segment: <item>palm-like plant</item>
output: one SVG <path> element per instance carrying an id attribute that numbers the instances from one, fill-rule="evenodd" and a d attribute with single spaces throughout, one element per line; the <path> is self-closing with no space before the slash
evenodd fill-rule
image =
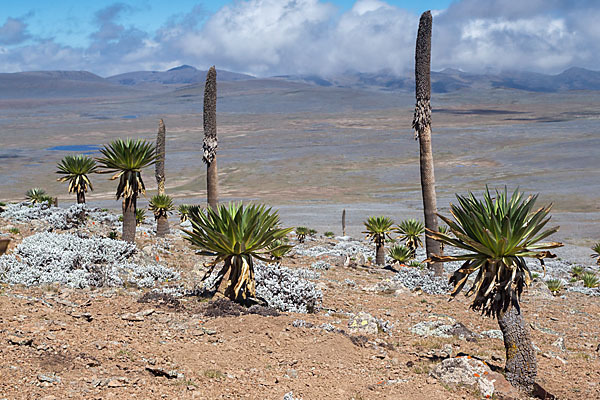
<path id="1" fill-rule="evenodd" d="M 169 229 L 168 216 L 174 208 L 173 201 L 171 197 L 167 195 L 163 194 L 159 194 L 152 197 L 150 201 L 149 208 L 153 213 L 155 217 L 157 224 L 157 237 L 163 237 L 169 233 Z"/>
<path id="2" fill-rule="evenodd" d="M 95 172 L 97 167 L 95 160 L 88 156 L 82 155 L 66 155 L 57 165 L 58 170 L 55 172 L 64 176 L 57 179 L 60 182 L 69 182 L 68 192 L 77 194 L 77 204 L 85 203 L 85 193 L 89 190 L 87 189 L 94 190 L 88 175 Z"/>
<path id="3" fill-rule="evenodd" d="M 438 241 L 465 251 L 465 254 L 453 256 L 432 255 L 432 261 L 463 261 L 462 265 L 449 280 L 454 286 L 451 296 L 455 296 L 462 290 L 471 274 L 476 274 L 473 286 L 467 291 L 467 296 L 475 294 L 471 308 L 493 317 L 497 317 L 501 329 L 503 333 L 507 359 L 506 364 L 506 377 L 513 384 L 530 390 L 535 381 L 537 369 L 534 349 L 519 308 L 520 296 L 525 285 L 529 285 L 532 279 L 530 271 L 525 261 L 526 257 L 539 259 L 543 266 L 543 259 L 556 257 L 547 250 L 560 247 L 561 243 L 539 243 L 544 239 L 557 231 L 559 227 L 543 230 L 550 219 L 548 216 L 551 206 L 534 209 L 537 195 L 526 198 L 517 190 L 509 197 L 505 187 L 504 191 L 496 190 L 494 198 L 487 188 L 482 200 L 477 199 L 472 193 L 468 196 L 457 195 L 458 205 L 451 205 L 451 213 L 455 220 L 440 216 L 448 225 L 454 237 L 438 232 L 428 231 L 428 235 Z"/>
<path id="4" fill-rule="evenodd" d="M 412 252 L 407 246 L 401 245 L 395 245 L 389 250 L 389 254 L 391 258 L 400 264 L 404 264 L 413 258 Z"/>
<path id="5" fill-rule="evenodd" d="M 116 199 L 123 198 L 123 227 L 122 236 L 123 240 L 134 243 L 135 237 L 136 223 L 135 216 L 138 194 L 145 193 L 145 186 L 141 174 L 142 169 L 155 163 L 156 157 L 156 150 L 154 144 L 140 139 L 135 140 L 131 139 L 118 139 L 103 147 L 100 151 L 103 157 L 96 158 L 101 167 L 100 173 L 113 173 L 111 180 L 119 179 L 119 182 L 116 193 Z"/>
<path id="6" fill-rule="evenodd" d="M 376 247 L 376 265 L 385 265 L 385 239 L 387 238 L 392 239 L 389 235 L 392 231 L 392 227 L 394 223 L 390 218 L 383 216 L 377 217 L 369 217 L 364 223 L 366 230 L 362 233 L 365 233 L 367 238 L 375 243 Z"/>
<path id="7" fill-rule="evenodd" d="M 231 203 L 227 205 L 221 205 L 215 210 L 209 207 L 204 210 L 196 206 L 190 210 L 189 219 L 192 225 L 192 231 L 183 230 L 187 235 L 186 239 L 201 250 L 200 254 L 216 257 L 209 265 L 205 278 L 211 274 L 218 263 L 224 262 L 223 266 L 218 273 L 216 283 L 217 287 L 229 271 L 225 296 L 237 302 L 246 303 L 251 302 L 255 295 L 255 285 L 253 259 L 258 259 L 267 262 L 271 262 L 269 254 L 286 245 L 273 246 L 274 242 L 281 239 L 290 232 L 291 228 L 284 229 L 279 227 L 279 215 L 264 205 L 251 205 L 246 207 L 241 204 Z"/>
<path id="8" fill-rule="evenodd" d="M 33 204 L 47 202 L 50 204 L 54 201 L 53 200 L 51 196 L 47 194 L 45 190 L 40 188 L 32 188 L 27 191 L 25 196 L 26 196 L 27 201 L 28 200 Z"/>
<path id="9" fill-rule="evenodd" d="M 298 239 L 299 243 L 304 243 L 306 236 L 309 235 L 310 231 L 309 228 L 302 226 L 296 227 L 295 232 L 295 233 Z"/>
<path id="10" fill-rule="evenodd" d="M 596 262 L 599 266 L 600 264 L 600 242 L 598 242 L 591 248 L 594 252 L 595 253 L 591 255 L 592 258 L 596 258 Z"/>
<path id="11" fill-rule="evenodd" d="M 422 246 L 422 241 L 421 237 L 425 232 L 425 228 L 423 223 L 414 219 L 410 219 L 403 221 L 397 225 L 395 231 L 400 234 L 400 240 L 406 243 L 406 246 L 410 249 L 414 257 L 416 253 L 416 249 Z"/>
<path id="12" fill-rule="evenodd" d="M 188 220 L 188 217 L 190 209 L 191 206 L 187 204 L 182 204 L 178 207 L 177 211 L 180 217 L 180 222 L 183 222 Z"/>

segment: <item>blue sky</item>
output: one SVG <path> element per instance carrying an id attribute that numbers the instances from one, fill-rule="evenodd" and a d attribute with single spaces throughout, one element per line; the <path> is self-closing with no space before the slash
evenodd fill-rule
<path id="1" fill-rule="evenodd" d="M 600 2 L 596 0 L 311 0 L 238 0 L 234 1 L 160 0 L 0 0 L 0 72 L 61 69 L 88 70 L 103 76 L 135 70 L 164 70 L 184 63 L 203 68 L 215 64 L 220 68 L 262 76 L 293 73 L 331 75 L 350 70 L 368 72 L 385 70 L 398 74 L 408 74 L 414 63 L 414 44 L 419 14 L 429 8 L 434 14 L 432 67 L 438 70 L 449 67 L 472 71 L 526 70 L 555 73 L 575 65 L 598 70 L 600 49 Z"/>
<path id="2" fill-rule="evenodd" d="M 95 23 L 94 13 L 98 10 L 119 3 L 126 4 L 131 8 L 119 18 L 126 21 L 128 25 L 147 31 L 154 31 L 160 28 L 170 17 L 188 13 L 196 7 L 200 9 L 208 15 L 213 14 L 225 5 L 233 1 L 217 0 L 202 1 L 194 0 L 177 0 L 173 1 L 157 0 L 96 0 L 92 1 L 74 0 L 57 0 L 53 1 L 43 0 L 3 0 L 9 4 L 2 4 L 0 16 L 0 23 L 2 23 L 1 16 L 20 17 L 24 16 L 29 23 L 29 31 L 33 37 L 53 38 L 60 43 L 73 46 L 84 46 L 89 44 L 89 35 L 95 30 Z M 411 11 L 416 14 L 431 9 L 444 9 L 450 4 L 452 0 L 432 0 L 428 1 L 408 0 L 388 0 L 386 3 Z M 348 10 L 354 5 L 354 0 L 329 0 L 329 2 L 336 5 L 341 12 Z"/>

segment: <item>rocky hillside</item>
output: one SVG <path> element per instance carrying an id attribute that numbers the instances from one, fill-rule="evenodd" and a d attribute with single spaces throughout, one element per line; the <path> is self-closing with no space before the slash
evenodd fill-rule
<path id="1" fill-rule="evenodd" d="M 464 295 L 448 303 L 446 280 L 435 279 L 420 267 L 374 267 L 369 261 L 373 251 L 371 244 L 347 237 L 327 238 L 317 234 L 299 245 L 291 234 L 290 241 L 297 244 L 292 255 L 276 265 L 257 265 L 257 291 L 267 304 L 244 309 L 222 298 L 203 298 L 207 283 L 201 281 L 208 259 L 195 254 L 180 234 L 178 221 L 172 220 L 173 233 L 160 240 L 155 237 L 153 222 L 149 217 L 139 229 L 136 247 L 112 238 L 121 226 L 116 216 L 106 211 L 75 206 L 63 209 L 14 203 L 0 215 L 0 237 L 13 239 L 8 253 L 0 258 L 0 343 L 0 393 L 7 399 L 117 398 L 280 399 L 442 399 L 519 398 L 501 375 L 505 357 L 502 337 L 496 322 L 469 310 Z M 569 260 L 554 260 L 523 295 L 522 306 L 538 351 L 539 385 L 558 399 L 600 398 L 600 328 L 597 323 L 600 306 L 600 290 L 583 288 L 577 280 L 571 282 Z M 556 294 L 549 291 L 544 281 L 551 277 L 563 280 L 563 286 Z"/>

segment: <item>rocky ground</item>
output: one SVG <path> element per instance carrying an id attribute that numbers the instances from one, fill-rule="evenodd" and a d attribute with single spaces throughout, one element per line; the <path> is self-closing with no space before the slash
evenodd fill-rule
<path id="1" fill-rule="evenodd" d="M 130 398 L 267 399 L 446 399 L 517 398 L 500 373 L 506 356 L 497 323 L 468 309 L 469 301 L 462 296 L 449 303 L 446 283 L 417 268 L 380 268 L 370 265 L 371 245 L 358 239 L 310 237 L 278 266 L 257 266 L 257 289 L 271 306 L 243 309 L 225 300 L 200 297 L 205 258 L 196 255 L 178 232 L 179 225 L 173 220 L 173 234 L 164 239 L 155 238 L 150 218 L 138 229 L 137 250 L 106 237 L 120 228 L 117 217 L 101 210 L 40 210 L 24 205 L 0 215 L 0 236 L 14 239 L 8 254 L 0 260 L 0 399 Z M 564 289 L 555 296 L 545 287 L 543 273 L 523 295 L 522 308 L 538 350 L 539 384 L 558 399 L 600 398 L 600 327 L 597 323 L 600 305 L 597 289 L 584 290 L 578 282 L 570 282 L 568 260 L 548 262 L 548 275 L 564 280 Z"/>

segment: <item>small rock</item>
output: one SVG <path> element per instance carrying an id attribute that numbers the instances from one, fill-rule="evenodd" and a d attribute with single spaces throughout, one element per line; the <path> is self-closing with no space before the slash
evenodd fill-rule
<path id="1" fill-rule="evenodd" d="M 360 312 L 356 315 L 352 316 L 348 323 L 348 326 L 350 333 L 371 334 L 376 335 L 378 332 L 378 327 L 377 320 L 371 315 L 364 312 Z"/>
<path id="2" fill-rule="evenodd" d="M 294 369 L 288 369 L 286 373 L 286 374 L 288 377 L 293 379 L 298 377 L 298 374 L 296 370 Z"/>
<path id="3" fill-rule="evenodd" d="M 73 318 L 82 319 L 88 322 L 92 321 L 93 319 L 92 315 L 90 313 L 86 312 L 84 313 L 72 313 L 70 314 Z"/>
<path id="4" fill-rule="evenodd" d="M 60 377 L 59 377 L 55 375 L 51 375 L 39 374 L 37 377 L 37 378 L 40 382 L 53 383 L 60 383 L 61 381 Z"/>
<path id="5" fill-rule="evenodd" d="M 359 266 L 364 266 L 366 263 L 366 259 L 363 253 L 362 252 L 358 252 L 356 256 L 356 264 Z"/>
<path id="6" fill-rule="evenodd" d="M 144 310 L 137 313 L 128 313 L 121 315 L 121 319 L 129 321 L 137 322 L 144 321 L 144 317 L 146 317 L 154 313 L 156 311 L 153 309 L 146 309 L 148 310 Z"/>
<path id="7" fill-rule="evenodd" d="M 540 279 L 541 280 L 534 280 L 530 286 L 529 285 L 529 290 L 531 291 L 533 295 L 544 299 L 554 299 L 554 296 L 550 290 L 545 282 Z"/>
<path id="8" fill-rule="evenodd" d="M 494 339 L 498 339 L 502 340 L 504 339 L 503 334 L 501 330 L 486 330 L 488 331 L 483 331 L 481 334 L 482 336 Z"/>
<path id="9" fill-rule="evenodd" d="M 29 338 L 22 337 L 17 335 L 9 335 L 7 339 L 8 339 L 9 344 L 21 346 L 31 346 L 33 343 L 33 339 Z"/>
<path id="10" fill-rule="evenodd" d="M 564 337 L 559 337 L 557 340 L 552 343 L 552 345 L 558 348 L 562 351 L 566 351 L 568 349 L 566 349 Z"/>
<path id="11" fill-rule="evenodd" d="M 153 375 L 159 377 L 165 377 L 168 379 L 174 379 L 178 378 L 181 374 L 177 373 L 179 372 L 175 370 L 165 370 L 164 368 L 156 367 L 148 367 L 147 365 L 146 370 L 148 371 Z"/>
<path id="12" fill-rule="evenodd" d="M 137 322 L 144 321 L 144 317 L 134 313 L 126 313 L 121 316 L 121 319 L 128 321 Z"/>
<path id="13" fill-rule="evenodd" d="M 461 322 L 456 322 L 453 318 L 447 317 L 437 317 L 437 319 L 432 321 L 426 321 L 420 322 L 411 327 L 410 331 L 415 334 L 426 337 L 432 336 L 445 338 L 456 337 L 468 341 L 473 342 L 477 341 L 477 335 L 464 326 Z"/>
<path id="14" fill-rule="evenodd" d="M 123 377 L 112 377 L 114 378 L 109 378 L 106 384 L 107 387 L 115 388 L 120 387 L 125 387 L 129 381 L 127 378 Z"/>

